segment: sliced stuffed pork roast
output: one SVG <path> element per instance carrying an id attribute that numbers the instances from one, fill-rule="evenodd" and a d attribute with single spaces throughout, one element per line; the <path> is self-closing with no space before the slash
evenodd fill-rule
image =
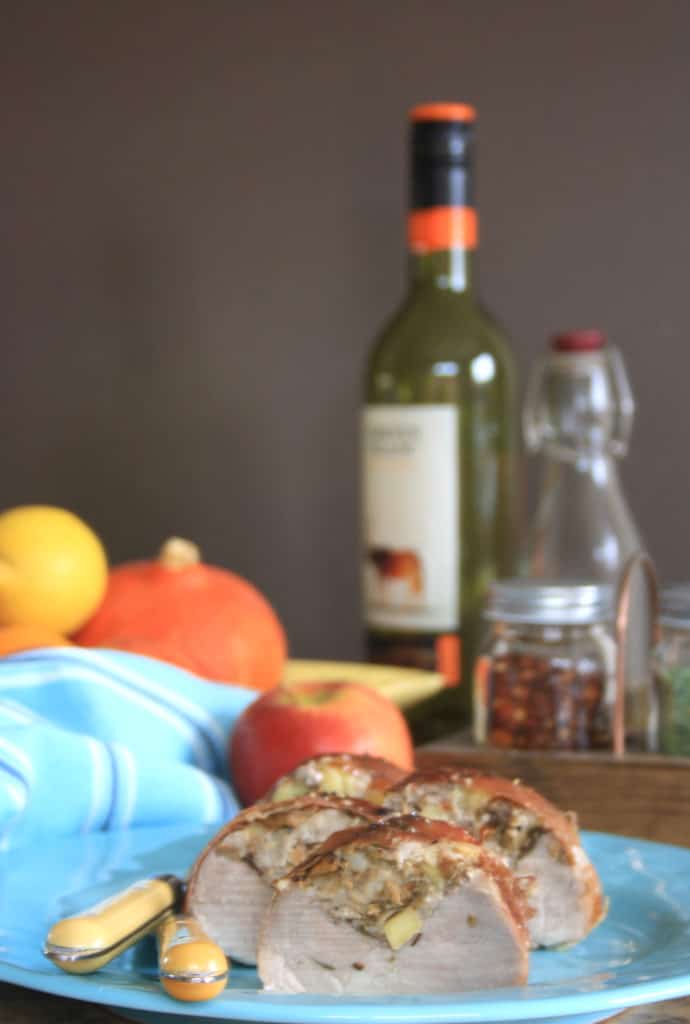
<path id="1" fill-rule="evenodd" d="M 259 925 L 272 896 L 271 883 L 303 861 L 311 851 L 336 831 L 377 820 L 381 814 L 371 805 L 363 801 L 313 794 L 293 800 L 270 804 L 263 803 L 247 809 L 220 830 L 198 857 L 192 869 L 186 897 L 186 910 L 196 918 L 207 933 L 232 958 L 251 964 L 255 963 Z"/>
<path id="2" fill-rule="evenodd" d="M 529 942 L 520 887 L 502 862 L 464 831 L 446 823 L 409 817 L 335 834 L 303 864 L 275 883 L 276 894 L 262 925 L 258 954 L 258 972 L 267 990 L 284 993 L 305 992 L 362 995 L 448 992 L 522 984 L 527 980 Z"/>
<path id="3" fill-rule="evenodd" d="M 374 756 L 345 753 L 332 753 L 311 758 L 303 762 L 276 782 L 264 799 L 271 800 L 291 799 L 312 791 L 335 794 L 340 796 L 365 799 L 373 803 L 381 803 L 387 789 L 404 778 L 407 772 L 386 760 Z"/>
<path id="4" fill-rule="evenodd" d="M 605 904 L 598 876 L 583 850 L 573 816 L 562 812 L 532 789 L 516 781 L 485 775 L 464 769 L 447 769 L 410 775 L 386 794 L 385 806 L 393 813 L 419 813 L 427 818 L 446 820 L 465 828 L 487 848 L 500 855 L 517 876 L 525 879 L 531 915 L 528 924 L 533 947 L 573 943 L 585 937 L 605 916 Z"/>

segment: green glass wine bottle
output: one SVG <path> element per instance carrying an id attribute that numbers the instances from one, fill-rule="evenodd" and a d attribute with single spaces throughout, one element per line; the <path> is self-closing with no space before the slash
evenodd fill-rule
<path id="1" fill-rule="evenodd" d="M 370 661 L 440 670 L 447 684 L 438 696 L 415 710 L 410 719 L 417 741 L 445 734 L 470 722 L 472 668 L 480 636 L 482 608 L 491 579 L 514 571 L 517 501 L 517 430 L 515 369 L 502 331 L 482 306 L 475 291 L 475 254 L 478 235 L 471 166 L 475 111 L 466 104 L 434 102 L 411 110 L 411 206 L 408 219 L 410 282 L 407 296 L 376 342 L 368 363 L 362 428 L 363 584 L 368 656 Z"/>

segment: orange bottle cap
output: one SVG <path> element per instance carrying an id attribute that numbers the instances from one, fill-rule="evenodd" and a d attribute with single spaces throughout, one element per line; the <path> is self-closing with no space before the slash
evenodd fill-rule
<path id="1" fill-rule="evenodd" d="M 477 116 L 475 108 L 468 104 L 456 102 L 435 102 L 419 104 L 413 107 L 409 113 L 410 121 L 445 121 L 474 122 Z"/>

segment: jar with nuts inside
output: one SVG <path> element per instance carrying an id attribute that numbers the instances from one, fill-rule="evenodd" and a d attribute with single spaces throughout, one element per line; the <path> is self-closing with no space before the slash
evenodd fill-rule
<path id="1" fill-rule="evenodd" d="M 496 747 L 524 749 L 592 750 L 611 748 L 615 686 L 614 595 L 612 585 L 589 583 L 553 583 L 523 579 L 497 581 L 491 589 L 485 617 L 489 624 L 489 634 L 474 670 L 474 740 Z"/>

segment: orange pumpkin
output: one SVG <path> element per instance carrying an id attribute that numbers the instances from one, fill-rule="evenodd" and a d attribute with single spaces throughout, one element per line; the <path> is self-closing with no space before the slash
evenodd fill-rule
<path id="1" fill-rule="evenodd" d="M 224 569 L 202 563 L 197 545 L 172 537 L 163 546 L 158 560 L 126 563 L 111 570 L 106 594 L 101 606 L 90 621 L 73 637 L 78 644 L 122 649 L 159 658 L 213 680 L 236 684 L 263 691 L 274 688 L 281 680 L 287 649 L 285 632 L 272 607 L 256 588 L 239 576 Z"/>

